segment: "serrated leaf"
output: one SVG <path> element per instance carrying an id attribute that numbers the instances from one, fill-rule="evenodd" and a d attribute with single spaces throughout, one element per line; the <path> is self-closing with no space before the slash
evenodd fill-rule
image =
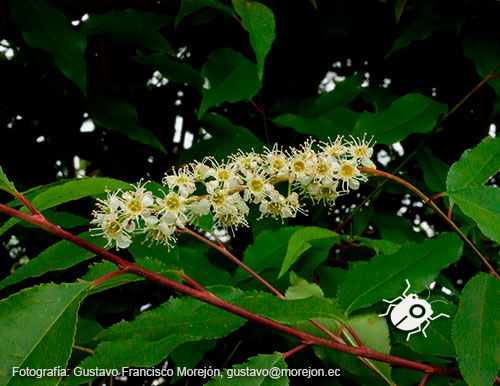
<path id="1" fill-rule="evenodd" d="M 135 62 L 152 66 L 170 81 L 190 84 L 200 91 L 201 91 L 204 81 L 204 80 L 200 73 L 194 69 L 191 65 L 185 62 L 179 62 L 162 53 L 155 53 L 150 55 L 146 55 L 139 51 L 137 55 L 132 58 Z"/>
<path id="2" fill-rule="evenodd" d="M 221 338 L 241 327 L 247 320 L 193 298 L 184 297 L 165 302 L 154 310 L 144 312 L 130 322 L 120 322 L 103 331 L 96 339 L 104 340 L 98 346 L 95 354 L 89 357 L 79 364 L 82 369 L 93 368 L 120 368 L 124 366 L 149 367 L 157 364 L 171 353 L 173 349 L 183 343 L 202 340 Z M 232 301 L 242 296 L 244 292 L 228 287 L 209 288 L 217 296 L 227 301 Z M 97 377 L 79 377 L 71 376 L 65 380 L 64 385 L 77 385 Z"/>
<path id="3" fill-rule="evenodd" d="M 324 294 L 321 288 L 315 283 L 310 283 L 306 280 L 300 277 L 292 271 L 290 274 L 290 280 L 291 286 L 287 288 L 285 293 L 285 297 L 290 300 L 294 300 L 303 299 L 314 296 L 316 297 L 323 298 Z"/>
<path id="4" fill-rule="evenodd" d="M 340 238 L 338 234 L 327 229 L 316 227 L 305 227 L 307 228 L 300 229 L 293 234 L 288 243 L 287 250 L 278 278 L 285 274 L 304 252 L 311 248 L 312 246 L 309 242 L 314 240 L 327 239 L 331 239 L 331 245 L 340 240 Z"/>
<path id="5" fill-rule="evenodd" d="M 315 296 L 301 299 L 289 300 L 281 299 L 269 293 L 258 291 L 245 292 L 245 293 L 231 303 L 247 310 L 281 323 L 290 324 L 308 320 L 312 318 L 324 317 L 342 321 L 345 320 L 345 315 L 339 308 L 337 302 L 333 299 L 323 298 Z"/>
<path id="6" fill-rule="evenodd" d="M 448 164 L 443 161 L 437 157 L 433 155 L 429 147 L 425 147 L 417 153 L 418 164 L 423 173 L 424 180 L 426 185 L 431 191 L 436 192 L 442 192 L 446 190 L 446 185 L 445 181 L 449 168 Z"/>
<path id="7" fill-rule="evenodd" d="M 365 76 L 360 72 L 336 84 L 334 89 L 328 92 L 324 92 L 312 98 L 307 99 L 300 105 L 299 114 L 305 117 L 311 117 L 320 116 L 328 113 L 337 108 L 346 106 L 358 96 L 363 89 L 361 86 Z M 341 111 L 352 111 L 346 109 Z"/>
<path id="8" fill-rule="evenodd" d="M 254 243 L 248 246 L 244 253 L 243 262 L 258 274 L 269 268 L 279 268 L 282 263 L 290 237 L 301 227 L 285 227 L 275 231 L 265 230 L 256 237 Z M 251 276 L 248 272 L 238 267 L 233 277 L 234 283 L 238 283 Z"/>
<path id="9" fill-rule="evenodd" d="M 500 362 L 500 316 L 500 281 L 491 274 L 479 273 L 468 282 L 464 288 L 456 317 L 453 324 L 452 336 L 457 350 L 459 367 L 465 379 L 470 386 L 481 385 L 492 385 L 499 370 Z"/>
<path id="10" fill-rule="evenodd" d="M 406 278 L 410 281 L 412 293 L 419 293 L 438 276 L 439 272 L 460 258 L 463 246 L 461 241 L 455 234 L 443 233 L 434 239 L 427 240 L 420 244 L 410 243 L 405 245 L 397 252 L 391 255 L 378 255 L 372 258 L 369 262 L 355 266 L 349 270 L 339 291 L 339 305 L 348 312 L 352 312 L 358 309 L 372 305 L 385 299 L 392 299 L 400 295 L 406 287 Z"/>
<path id="11" fill-rule="evenodd" d="M 105 35 L 116 41 L 128 44 L 132 43 L 141 46 L 157 51 L 164 52 L 174 56 L 176 55 L 170 44 L 157 30 L 171 23 L 173 19 L 170 15 L 146 12 L 135 9 L 126 9 L 122 10 L 113 10 L 101 15 L 90 15 L 88 19 L 83 23 L 82 30 L 86 35 L 91 35 L 100 34 Z"/>
<path id="12" fill-rule="evenodd" d="M 378 254 L 382 254 L 386 255 L 396 253 L 400 249 L 400 245 L 396 243 L 383 239 L 372 239 L 364 237 L 358 236 L 353 236 L 352 239 L 346 235 L 341 238 L 349 242 L 354 242 L 359 245 L 367 247 L 374 250 Z"/>
<path id="13" fill-rule="evenodd" d="M 175 364 L 176 368 L 183 368 L 190 369 L 195 367 L 203 358 L 206 352 L 211 350 L 216 347 L 217 340 L 206 340 L 204 341 L 187 342 L 175 348 L 171 354 L 171 359 Z M 176 381 L 182 378 L 182 376 L 175 374 L 172 378 L 171 383 L 175 383 Z"/>
<path id="14" fill-rule="evenodd" d="M 234 16 L 234 11 L 228 6 L 222 3 L 217 0 L 182 0 L 178 14 L 175 20 L 175 27 L 177 28 L 178 24 L 183 18 L 203 8 L 208 7 L 216 9 L 226 13 L 231 16 Z"/>
<path id="15" fill-rule="evenodd" d="M 338 107 L 333 109 L 328 113 L 323 115 L 312 117 L 307 117 L 295 114 L 284 114 L 272 119 L 273 123 L 280 127 L 290 127 L 299 133 L 312 135 L 321 140 L 327 141 L 329 137 L 333 139 L 339 134 L 346 135 L 350 133 L 356 122 L 359 118 L 360 114 L 345 107 Z"/>
<path id="16" fill-rule="evenodd" d="M 364 345 L 382 353 L 389 354 L 391 350 L 389 334 L 389 329 L 386 320 L 379 318 L 374 312 L 369 312 L 356 315 L 345 321 L 350 326 L 363 343 Z M 354 356 L 319 347 L 314 347 L 314 350 L 320 359 L 327 364 L 332 364 L 357 376 L 376 376 L 371 371 L 357 360 Z M 390 380 L 391 368 L 389 364 L 375 361 L 369 361 L 372 365 L 377 367 L 378 371 L 388 380 Z M 317 319 L 317 321 L 327 328 L 334 334 L 338 332 L 339 324 L 337 321 L 330 319 Z M 354 345 L 357 345 L 353 337 L 344 329 L 343 339 Z M 317 335 L 317 331 L 313 331 L 310 326 L 307 330 Z"/>
<path id="17" fill-rule="evenodd" d="M 433 316 L 443 313 L 449 315 L 449 318 L 445 317 L 441 317 L 431 322 L 425 330 L 427 337 L 420 333 L 415 334 L 407 341 L 408 332 L 403 331 L 396 329 L 393 332 L 393 339 L 397 342 L 411 348 L 412 350 L 421 354 L 436 355 L 447 357 L 456 357 L 456 352 L 451 333 L 452 325 L 454 319 L 457 311 L 457 306 L 442 297 L 431 296 L 428 301 L 432 302 L 440 300 L 431 306 L 433 311 Z"/>
<path id="18" fill-rule="evenodd" d="M 493 186 L 484 186 L 480 187 L 467 188 L 450 192 L 446 192 L 446 195 L 452 198 L 464 213 L 475 221 L 482 232 L 488 237 L 495 241 L 500 243 L 500 189 Z"/>
<path id="19" fill-rule="evenodd" d="M 77 321 L 77 313 L 81 302 L 90 286 L 86 281 L 77 283 L 56 285 L 52 284 L 39 286 L 25 289 L 0 302 L 0 323 L 2 327 L 0 331 L 0 342 L 2 349 L 0 353 L 0 385 L 5 386 L 26 385 L 26 379 L 19 376 L 13 376 L 13 368 L 17 367 L 24 368 L 47 369 L 59 366 L 64 370 L 71 354 Z M 29 383 L 33 385 L 57 385 L 62 377 L 45 377 L 41 378 L 30 378 Z"/>
<path id="20" fill-rule="evenodd" d="M 1 166 L 0 167 L 0 189 L 1 189 L 8 192 L 8 193 L 13 194 L 16 192 L 16 189 L 13 183 L 9 181 Z"/>
<path id="21" fill-rule="evenodd" d="M 93 91 L 87 101 L 90 114 L 95 123 L 109 130 L 120 132 L 132 140 L 151 146 L 165 152 L 165 149 L 152 132 L 140 125 L 138 114 L 134 108 L 129 102 L 107 95 L 103 92 L 97 92 Z"/>
<path id="22" fill-rule="evenodd" d="M 425 133 L 432 130 L 441 115 L 447 112 L 447 106 L 423 95 L 415 93 L 407 94 L 393 102 L 389 108 L 376 114 L 368 112 L 364 112 L 359 119 L 353 131 L 353 136 L 362 136 L 365 132 L 369 135 L 373 135 L 378 143 L 389 145 L 404 139 L 409 135 L 415 133 Z"/>
<path id="23" fill-rule="evenodd" d="M 83 178 L 68 181 L 63 184 L 59 184 L 42 191 L 30 200 L 34 207 L 41 211 L 52 208 L 67 202 L 76 200 L 88 196 L 102 194 L 106 188 L 112 191 L 119 189 L 129 189 L 131 185 L 119 180 L 108 178 Z M 4 233 L 14 225 L 21 221 L 15 218 L 10 218 L 0 229 L 0 235 Z M 24 207 L 21 211 L 28 212 Z"/>
<path id="24" fill-rule="evenodd" d="M 228 48 L 223 48 L 215 51 L 210 54 L 202 68 L 201 74 L 208 79 L 209 85 L 204 86 L 202 92 L 203 96 L 198 115 L 200 119 L 210 107 L 215 106 L 223 102 L 228 102 L 232 103 L 242 101 L 250 101 L 252 97 L 260 91 L 261 85 L 258 78 L 257 65 L 251 62 L 241 54 Z"/>
<path id="25" fill-rule="evenodd" d="M 95 254 L 66 240 L 62 240 L 47 248 L 36 257 L 32 259 L 26 264 L 21 266 L 0 282 L 0 289 L 1 289 L 20 282 L 26 279 L 39 277 L 48 272 L 64 270 L 89 259 L 93 258 Z M 79 237 L 99 247 L 104 248 L 107 240 L 102 237 L 92 237 L 88 231 L 79 235 Z"/>
<path id="26" fill-rule="evenodd" d="M 451 191 L 483 185 L 488 179 L 500 170 L 500 138 L 485 137 L 475 148 L 467 150 L 463 153 L 459 161 L 455 162 L 449 170 L 446 182 L 447 190 Z"/>
<path id="27" fill-rule="evenodd" d="M 241 23 L 244 29 L 248 31 L 250 38 L 250 42 L 253 48 L 257 60 L 259 81 L 263 76 L 265 59 L 270 50 L 275 37 L 275 21 L 273 12 L 268 7 L 261 3 L 255 1 L 241 0 L 232 0 L 233 5 L 236 12 L 241 18 Z"/>
<path id="28" fill-rule="evenodd" d="M 86 37 L 82 33 L 71 28 L 69 21 L 62 12 L 43 1 L 31 0 L 20 0 L 13 3 L 11 11 L 13 19 L 21 25 L 24 39 L 28 45 L 47 51 L 51 54 L 55 62 L 63 74 L 80 88 L 85 95 L 86 92 L 86 74 L 87 76 L 86 63 L 83 58 L 86 48 Z"/>
<path id="29" fill-rule="evenodd" d="M 236 384 L 239 386 L 284 386 L 290 384 L 287 376 L 280 377 L 274 379 L 268 375 L 268 371 L 276 368 L 283 369 L 287 369 L 287 365 L 281 353 L 276 352 L 272 354 L 262 354 L 252 357 L 246 362 L 240 365 L 236 365 L 231 368 L 235 370 L 240 369 L 246 373 L 244 376 L 230 376 L 227 370 L 223 373 L 221 377 L 215 377 L 206 384 L 206 386 L 231 386 Z M 262 370 L 268 370 L 264 373 Z"/>

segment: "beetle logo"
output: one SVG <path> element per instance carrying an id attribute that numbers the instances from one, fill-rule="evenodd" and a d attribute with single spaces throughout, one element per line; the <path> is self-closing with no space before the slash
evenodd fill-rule
<path id="1" fill-rule="evenodd" d="M 407 287 L 402 295 L 392 300 L 383 299 L 383 301 L 390 304 L 387 310 L 384 314 L 380 314 L 379 317 L 387 316 L 390 312 L 390 319 L 393 325 L 397 328 L 404 331 L 409 331 L 407 338 L 407 342 L 411 335 L 421 331 L 425 337 L 427 337 L 425 330 L 429 325 L 431 321 L 443 316 L 450 318 L 449 315 L 442 313 L 432 317 L 433 311 L 429 301 L 420 298 L 415 294 L 407 294 L 411 286 L 409 281 L 406 278 Z M 434 300 L 433 302 L 439 301 L 444 302 L 443 300 Z"/>

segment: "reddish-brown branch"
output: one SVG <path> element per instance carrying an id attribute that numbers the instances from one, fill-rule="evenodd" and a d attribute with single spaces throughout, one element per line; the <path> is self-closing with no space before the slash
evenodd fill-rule
<path id="1" fill-rule="evenodd" d="M 430 374 L 425 374 L 425 375 L 419 385 L 419 386 L 423 386 L 425 385 L 427 381 L 430 376 Z"/>
<path id="2" fill-rule="evenodd" d="M 42 216 L 42 214 L 35 208 L 33 206 L 26 198 L 23 194 L 17 191 L 15 191 L 14 194 L 14 196 L 18 199 L 30 210 L 33 215 L 38 215 Z"/>
<path id="3" fill-rule="evenodd" d="M 360 172 L 373 175 L 380 176 L 393 180 L 406 187 L 415 193 L 437 213 L 452 229 L 473 251 L 479 258 L 493 275 L 499 279 L 500 279 L 500 275 L 496 272 L 489 262 L 476 247 L 461 231 L 454 222 L 449 219 L 436 205 L 433 201 L 413 185 L 399 177 L 383 171 L 369 168 L 359 168 Z"/>
<path id="4" fill-rule="evenodd" d="M 254 321 L 298 339 L 305 344 L 312 344 L 355 355 L 388 363 L 392 365 L 408 368 L 430 374 L 437 374 L 457 378 L 463 378 L 458 370 L 443 368 L 381 353 L 366 347 L 356 347 L 318 337 L 274 321 L 236 306 L 219 298 L 210 292 L 203 292 L 172 280 L 125 260 L 82 239 L 50 223 L 40 216 L 27 214 L 0 204 L 0 212 L 28 222 L 94 253 L 102 258 L 112 262 L 122 269 L 126 269 L 127 273 L 132 273 L 154 282 L 222 309 L 249 320 Z M 500 384 L 500 377 L 495 378 L 495 384 Z"/>
<path id="5" fill-rule="evenodd" d="M 282 354 L 283 359 L 285 359 L 298 352 L 308 346 L 308 345 L 304 343 Z"/>
<path id="6" fill-rule="evenodd" d="M 351 327 L 347 325 L 345 325 L 345 327 L 349 332 L 354 339 L 360 348 L 361 347 L 365 347 L 363 343 L 361 341 L 357 335 Z"/>
<path id="7" fill-rule="evenodd" d="M 97 279 L 92 282 L 92 287 L 95 287 L 104 282 L 108 280 L 113 277 L 126 273 L 127 269 L 126 268 L 115 271 L 109 273 Z"/>

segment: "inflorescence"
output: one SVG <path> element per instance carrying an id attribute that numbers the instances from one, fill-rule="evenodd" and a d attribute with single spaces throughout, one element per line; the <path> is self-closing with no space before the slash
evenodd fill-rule
<path id="1" fill-rule="evenodd" d="M 308 140 L 299 148 L 293 148 L 285 151 L 276 144 L 270 149 L 265 147 L 263 153 L 240 151 L 229 156 L 227 161 L 218 162 L 212 157 L 207 157 L 201 162 L 196 161 L 166 174 L 163 181 L 168 193 L 161 190 L 157 197 L 147 187 L 147 183 L 132 184 L 133 190 L 109 192 L 106 199 L 97 201 L 98 210 L 93 212 L 96 235 L 103 235 L 108 241 L 108 246 L 114 242 L 117 248 L 128 248 L 133 234 L 145 233 L 148 240 L 172 246 L 176 239 L 176 231 L 181 230 L 188 224 L 197 224 L 200 218 L 213 213 L 214 227 L 233 230 L 248 225 L 246 218 L 249 213 L 249 204 L 259 204 L 260 218 L 269 216 L 278 219 L 295 217 L 297 213 L 305 213 L 300 202 L 301 197 L 333 206 L 337 197 L 359 188 L 360 183 L 367 179 L 359 170 L 360 167 L 376 167 L 370 159 L 373 153 L 373 141 L 351 137 L 351 142 L 342 136 L 338 136 L 335 141 L 319 142 Z M 282 188 L 278 184 L 283 182 L 289 183 Z"/>

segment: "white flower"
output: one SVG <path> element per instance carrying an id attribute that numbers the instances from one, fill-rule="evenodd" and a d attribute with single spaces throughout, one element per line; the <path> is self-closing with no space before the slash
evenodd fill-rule
<path id="1" fill-rule="evenodd" d="M 365 140 L 366 134 L 365 134 L 362 139 L 357 139 L 351 136 L 352 140 L 351 148 L 349 148 L 349 152 L 354 159 L 359 162 L 366 167 L 373 167 L 374 165 L 370 158 L 372 157 L 373 153 L 373 148 L 374 144 L 371 144 L 373 137 L 368 141 Z"/>
<path id="2" fill-rule="evenodd" d="M 297 211 L 301 211 L 297 193 L 292 193 L 286 198 L 282 195 L 276 190 L 273 190 L 270 195 L 270 200 L 264 200 L 260 203 L 259 210 L 261 213 L 261 218 L 263 217 L 270 216 L 276 219 L 281 217 L 283 221 L 283 219 L 291 217 L 295 217 Z"/>
<path id="3" fill-rule="evenodd" d="M 189 212 L 189 219 L 191 222 L 194 218 L 198 217 L 201 217 L 208 214 L 210 211 L 211 205 L 210 201 L 206 198 L 201 198 L 203 199 L 193 201 L 187 205 Z"/>
<path id="4" fill-rule="evenodd" d="M 143 229 L 146 234 L 146 240 L 150 240 L 153 242 L 165 244 L 167 245 L 169 249 L 172 247 L 176 240 L 175 233 L 176 227 L 166 223 L 163 219 L 161 220 L 154 216 L 149 216 L 146 220 L 146 227 Z"/>
<path id="5" fill-rule="evenodd" d="M 178 194 L 183 197 L 187 197 L 195 191 L 196 187 L 193 174 L 186 168 L 182 168 L 178 170 L 173 170 L 173 174 L 169 175 L 167 174 L 163 179 L 164 185 L 168 185 L 170 190 L 177 190 Z"/>
<path id="6" fill-rule="evenodd" d="M 364 181 L 367 179 L 360 172 L 357 167 L 356 160 L 343 160 L 339 161 L 338 167 L 336 172 L 339 179 L 342 180 L 342 188 L 347 191 L 349 187 L 350 188 L 355 190 L 359 189 L 360 181 Z"/>
<path id="7" fill-rule="evenodd" d="M 288 175 L 290 162 L 283 151 L 275 144 L 271 150 L 265 147 L 265 153 L 263 157 L 265 163 L 262 165 L 261 169 L 266 172 L 272 177 L 282 177 Z"/>
<path id="8" fill-rule="evenodd" d="M 345 144 L 344 136 L 338 135 L 333 143 L 329 137 L 327 142 L 320 142 L 320 148 L 323 153 L 328 156 L 336 158 L 340 157 L 348 151 L 348 148 Z"/>
<path id="9" fill-rule="evenodd" d="M 239 149 L 239 152 L 230 156 L 229 158 L 234 164 L 238 170 L 244 174 L 249 171 L 255 172 L 259 168 L 262 163 L 262 157 L 258 154 L 254 152 L 249 152 L 245 153 Z"/>
<path id="10" fill-rule="evenodd" d="M 268 196 L 270 192 L 274 189 L 273 185 L 269 183 L 269 179 L 263 174 L 247 172 L 246 178 L 245 189 L 243 195 L 244 200 L 247 201 L 251 200 L 255 203 L 259 203 L 263 199 Z"/>
<path id="11" fill-rule="evenodd" d="M 127 191 L 122 194 L 120 203 L 121 211 L 122 215 L 128 219 L 137 221 L 141 218 L 144 218 L 149 215 L 151 211 L 154 204 L 154 199 L 151 191 L 146 191 L 144 186 L 139 182 L 136 186 L 133 185 L 136 191 Z"/>
<path id="12" fill-rule="evenodd" d="M 171 226 L 175 226 L 181 229 L 184 227 L 188 219 L 185 213 L 187 209 L 185 205 L 185 201 L 186 199 L 182 196 L 174 192 L 171 192 L 163 198 L 157 198 L 157 203 L 160 207 L 158 214 L 162 216 L 162 221 Z"/>
<path id="13" fill-rule="evenodd" d="M 207 184 L 207 190 L 209 185 L 214 191 L 218 187 L 225 189 L 229 189 L 233 188 L 237 186 L 242 182 L 240 177 L 238 176 L 237 171 L 235 164 L 231 163 L 225 164 L 226 163 L 219 164 L 214 158 L 209 158 L 212 163 L 212 168 L 209 168 L 207 174 L 215 179 Z"/>
<path id="14" fill-rule="evenodd" d="M 130 220 L 122 223 L 120 221 L 117 214 L 114 212 L 106 213 L 98 212 L 94 214 L 95 218 L 90 222 L 99 226 L 100 232 L 94 235 L 102 235 L 108 240 L 106 247 L 110 246 L 115 241 L 117 249 L 122 248 L 128 248 L 131 243 L 131 239 L 129 233 L 133 232 L 135 228 L 134 222 Z"/>

